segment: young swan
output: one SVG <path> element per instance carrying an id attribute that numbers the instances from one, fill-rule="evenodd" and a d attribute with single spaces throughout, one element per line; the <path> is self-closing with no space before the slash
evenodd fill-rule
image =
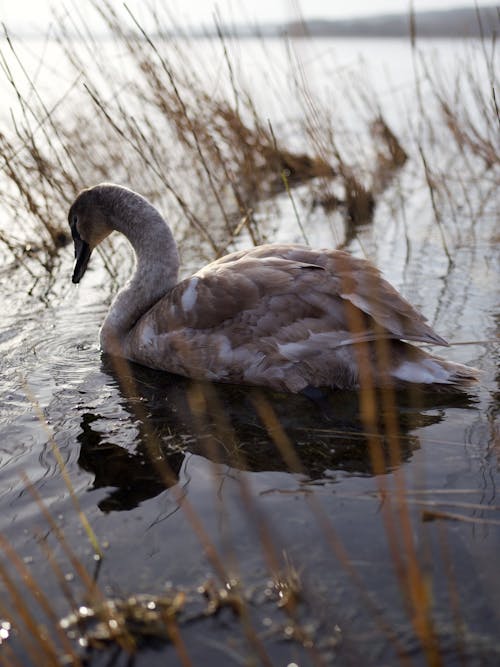
<path id="1" fill-rule="evenodd" d="M 312 249 L 301 245 L 271 244 L 229 254 L 207 265 L 191 277 L 178 283 L 179 256 L 171 231 L 158 211 L 142 196 L 122 186 L 104 183 L 82 191 L 71 206 L 68 217 L 74 241 L 76 262 L 72 281 L 77 284 L 85 273 L 92 250 L 115 229 L 126 236 L 135 250 L 137 261 L 134 276 L 115 299 L 100 331 L 102 351 L 121 356 L 145 366 L 199 379 L 264 386 L 296 393 L 310 387 L 354 388 L 363 382 L 398 385 L 408 382 L 459 387 L 476 379 L 476 370 L 434 357 L 402 340 L 444 345 L 448 344 L 426 324 L 426 320 L 367 262 L 340 251 Z"/>

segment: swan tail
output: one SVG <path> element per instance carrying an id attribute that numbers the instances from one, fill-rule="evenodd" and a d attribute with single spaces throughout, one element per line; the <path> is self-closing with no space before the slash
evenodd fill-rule
<path id="1" fill-rule="evenodd" d="M 398 365 L 394 367 L 391 373 L 392 377 L 400 381 L 426 385 L 435 385 L 444 388 L 463 388 L 471 385 L 478 381 L 480 373 L 477 369 L 457 363 L 446 360 L 421 352 L 413 358 L 402 360 Z"/>

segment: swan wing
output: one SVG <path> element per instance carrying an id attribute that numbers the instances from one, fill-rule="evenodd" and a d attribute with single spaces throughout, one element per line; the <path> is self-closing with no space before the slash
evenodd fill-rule
<path id="1" fill-rule="evenodd" d="M 234 348 L 242 345 L 291 344 L 288 353 L 296 352 L 301 358 L 316 352 L 317 346 L 332 348 L 380 338 L 398 338 L 447 345 L 426 323 L 425 318 L 400 296 L 371 264 L 342 252 L 315 251 L 299 246 L 277 246 L 273 245 L 227 256 L 209 265 L 191 277 L 181 282 L 141 318 L 133 332 L 134 338 L 149 341 L 152 337 L 176 333 L 187 338 L 203 331 L 207 335 L 223 334 Z"/>
<path id="2" fill-rule="evenodd" d="M 309 384 L 348 387 L 356 384 L 358 372 L 352 350 L 353 343 L 381 338 L 401 338 L 446 344 L 427 325 L 424 318 L 407 303 L 380 275 L 370 264 L 341 252 L 314 251 L 298 246 L 270 246 L 232 255 L 209 265 L 191 277 L 179 283 L 141 318 L 128 337 L 128 357 L 145 365 L 201 379 L 266 385 L 297 392 Z"/>
<path id="3" fill-rule="evenodd" d="M 338 323 L 338 327 L 351 333 L 343 343 L 386 337 L 444 345 L 448 343 L 427 324 L 426 318 L 414 308 L 383 278 L 378 270 L 368 262 L 341 251 L 315 250 L 299 245 L 282 245 L 270 244 L 228 255 L 210 264 L 189 279 L 180 283 L 171 294 L 169 300 L 174 307 L 178 325 L 200 328 L 211 328 L 238 317 L 245 311 L 260 309 L 262 318 L 268 319 L 270 308 L 277 314 L 284 310 L 292 322 L 303 317 L 304 303 L 315 309 L 315 317 L 324 317 L 325 332 L 331 324 L 331 317 Z M 195 308 L 187 295 L 197 295 Z M 278 318 L 276 325 L 282 324 L 282 318 Z"/>

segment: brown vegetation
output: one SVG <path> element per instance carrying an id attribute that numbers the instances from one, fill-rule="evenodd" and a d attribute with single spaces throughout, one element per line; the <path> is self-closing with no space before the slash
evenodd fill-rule
<path id="1" fill-rule="evenodd" d="M 182 218 L 185 238 L 195 235 L 206 245 L 207 256 L 223 253 L 243 230 L 247 232 L 254 243 L 262 242 L 263 236 L 254 219 L 255 210 L 284 190 L 311 183 L 310 200 L 330 208 L 333 201 L 350 224 L 369 221 L 386 183 L 373 185 L 383 155 L 383 171 L 393 173 L 402 166 L 404 151 L 382 117 L 377 118 L 379 154 L 373 165 L 374 176 L 366 178 L 363 172 L 370 166 L 350 163 L 343 157 L 333 136 L 330 150 L 314 140 L 308 152 L 287 149 L 285 138 L 277 138 L 268 121 L 261 118 L 249 92 L 238 87 L 226 45 L 222 42 L 230 85 L 230 96 L 208 93 L 202 81 L 199 65 L 187 51 L 189 44 L 165 45 L 151 37 L 137 24 L 137 33 L 125 32 L 119 19 L 110 5 L 99 8 L 117 43 L 125 47 L 130 57 L 131 77 L 119 82 L 111 67 L 100 61 L 98 51 L 90 44 L 97 78 L 84 80 L 87 96 L 71 88 L 50 110 L 30 80 L 27 96 L 9 68 L 7 56 L 3 56 L 4 70 L 22 109 L 13 133 L 0 135 L 3 158 L 1 189 L 4 214 L 12 223 L 0 239 L 19 261 L 29 247 L 41 263 L 50 272 L 57 251 L 69 241 L 63 215 L 76 191 L 85 186 L 103 179 L 127 183 L 156 200 L 168 197 L 172 218 Z M 62 25 L 61 40 L 72 68 L 78 73 L 90 70 L 87 52 L 66 47 L 70 38 Z M 16 45 L 7 34 L 6 55 L 20 63 Z M 330 184 L 336 182 L 344 196 L 332 198 Z M 69 104 L 78 105 L 79 112 L 68 114 Z M 191 197 L 194 183 L 199 196 Z M 102 121 L 95 122 L 96 110 Z"/>

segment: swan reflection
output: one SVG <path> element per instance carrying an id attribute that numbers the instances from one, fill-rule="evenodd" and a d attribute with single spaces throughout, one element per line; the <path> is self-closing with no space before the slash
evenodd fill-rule
<path id="1" fill-rule="evenodd" d="M 81 421 L 79 466 L 94 476 L 93 489 L 112 488 L 99 505 L 101 511 L 129 510 L 177 483 L 186 455 L 195 454 L 237 470 L 299 473 L 308 480 L 330 480 L 337 470 L 360 475 L 373 475 L 372 449 L 375 445 L 383 455 L 388 470 L 395 466 L 390 450 L 390 439 L 386 432 L 387 417 L 380 411 L 376 432 L 367 434 L 361 421 L 358 395 L 354 392 L 335 392 L 314 401 L 306 397 L 238 386 L 197 383 L 181 377 L 122 362 L 117 369 L 113 359 L 104 356 L 102 369 L 109 380 L 119 388 L 123 406 L 130 419 L 118 421 L 95 411 L 82 413 Z M 408 460 L 419 447 L 419 439 L 414 430 L 441 422 L 447 407 L 467 408 L 472 399 L 463 393 L 430 394 L 412 389 L 411 393 L 397 393 L 391 411 L 396 420 L 399 463 Z"/>

